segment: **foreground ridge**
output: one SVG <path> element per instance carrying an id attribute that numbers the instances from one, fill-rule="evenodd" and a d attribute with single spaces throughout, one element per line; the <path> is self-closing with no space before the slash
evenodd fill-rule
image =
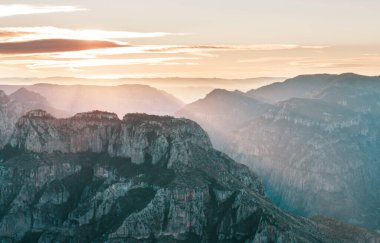
<path id="1" fill-rule="evenodd" d="M 380 240 L 376 233 L 358 228 L 354 236 L 348 234 L 350 227 L 320 218 L 313 220 L 294 216 L 280 210 L 265 197 L 261 180 L 245 166 L 237 163 L 222 153 L 214 150 L 206 133 L 196 123 L 189 120 L 139 114 L 128 114 L 121 120 L 111 113 L 97 111 L 79 114 L 67 119 L 57 119 L 42 110 L 29 112 L 19 120 L 10 142 L 0 153 L 0 241 L 49 242 L 195 242 L 345 242 L 351 241 L 374 242 Z M 339 225 L 339 234 L 335 235 L 335 226 Z"/>
<path id="2" fill-rule="evenodd" d="M 100 153 L 104 152 L 113 157 L 118 157 L 131 158 L 131 163 L 141 164 L 145 162 L 156 164 L 163 160 L 166 155 L 170 157 L 167 166 L 169 167 L 174 163 L 180 162 L 185 164 L 190 162 L 189 158 L 190 154 L 186 152 L 188 146 L 197 146 L 207 150 L 212 148 L 211 144 L 207 135 L 196 123 L 186 119 L 177 119 L 167 116 L 162 117 L 158 116 L 142 114 L 128 114 L 121 120 L 114 113 L 95 111 L 83 113 L 79 113 L 68 119 L 56 119 L 49 114 L 41 110 L 35 110 L 28 113 L 20 119 L 16 125 L 16 130 L 11 139 L 10 143 L 13 147 L 39 153 L 44 152 L 50 153 L 57 151 L 64 153 L 93 152 Z"/>

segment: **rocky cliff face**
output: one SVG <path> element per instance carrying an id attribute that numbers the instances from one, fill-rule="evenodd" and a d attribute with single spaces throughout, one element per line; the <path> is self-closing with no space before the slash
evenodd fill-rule
<path id="1" fill-rule="evenodd" d="M 189 120 L 129 113 L 120 121 L 115 114 L 102 112 L 81 113 L 69 119 L 56 119 L 43 111 L 39 110 L 30 112 L 19 120 L 9 145 L 0 152 L 0 239 L 5 242 L 17 241 L 26 242 L 230 242 L 341 242 L 349 241 L 374 242 L 380 240 L 376 233 L 357 228 L 357 233 L 351 237 L 350 226 L 340 225 L 336 222 L 323 219 L 311 220 L 287 214 L 276 207 L 265 197 L 260 179 L 244 166 L 235 162 L 225 155 L 213 149 L 206 133 L 195 123 Z M 339 234 L 334 233 L 339 225 Z"/>
<path id="2" fill-rule="evenodd" d="M 233 136 L 231 145 L 228 152 L 235 159 L 248 165 L 263 178 L 271 198 L 282 207 L 307 216 L 320 214 L 334 217 L 349 222 L 368 227 L 380 229 L 380 196 L 380 180 L 378 176 L 380 169 L 380 135 L 379 131 L 380 125 L 380 79 L 349 74 L 344 74 L 330 79 L 329 86 L 321 90 L 311 98 L 293 98 L 280 103 L 257 119 L 243 127 Z"/>
<path id="3" fill-rule="evenodd" d="M 145 162 L 156 164 L 162 161 L 167 161 L 169 167 L 181 160 L 181 163 L 190 163 L 192 154 L 188 152 L 188 147 L 195 145 L 202 147 L 207 151 L 212 148 L 207 135 L 197 124 L 189 120 L 183 119 L 176 119 L 169 117 L 147 116 L 148 120 L 144 120 L 145 115 L 139 114 L 131 114 L 124 116 L 123 120 L 119 120 L 116 114 L 96 111 L 89 113 L 80 113 L 68 119 L 56 119 L 44 111 L 36 110 L 28 113 L 17 122 L 16 126 L 16 130 L 11 139 L 10 143 L 13 147 L 39 153 L 59 151 L 65 153 L 91 152 L 100 153 L 104 152 L 112 156 L 125 157 L 131 158 L 131 163 L 141 164 Z M 165 160 L 166 156 L 170 158 L 168 161 Z"/>

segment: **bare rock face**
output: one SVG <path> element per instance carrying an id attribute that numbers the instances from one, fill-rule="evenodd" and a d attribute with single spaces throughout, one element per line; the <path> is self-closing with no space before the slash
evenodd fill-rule
<path id="1" fill-rule="evenodd" d="M 45 152 L 51 153 L 55 151 L 66 153 L 91 152 L 101 153 L 104 152 L 114 157 L 118 157 L 131 158 L 132 163 L 140 164 L 147 162 L 154 164 L 169 158 L 167 166 L 170 167 L 174 163 L 190 163 L 192 154 L 186 149 L 190 146 L 197 146 L 202 147 L 206 150 L 211 149 L 211 144 L 207 135 L 197 124 L 189 120 L 183 119 L 175 119 L 171 117 L 166 117 L 150 116 L 142 114 L 130 114 L 125 116 L 123 120 L 119 120 L 116 114 L 112 113 L 96 111 L 87 113 L 80 113 L 68 119 L 56 119 L 50 115 L 43 111 L 38 110 L 29 112 L 23 117 L 19 121 L 16 125 L 16 130 L 9 143 L 16 148 L 40 153 Z"/>
<path id="2" fill-rule="evenodd" d="M 10 143 L 0 153 L 0 241 L 43 242 L 349 242 L 353 240 L 359 242 L 375 242 L 380 240 L 379 235 L 373 232 L 323 219 L 312 220 L 285 213 L 275 206 L 265 197 L 261 180 L 245 166 L 237 163 L 224 154 L 213 149 L 206 133 L 195 123 L 189 120 L 129 113 L 121 121 L 112 113 L 98 111 L 80 114 L 68 119 L 56 119 L 44 111 L 38 110 L 28 113 L 19 120 Z M 355 229 L 355 235 L 349 235 L 350 229 Z M 335 234 L 338 224 L 340 234 Z"/>

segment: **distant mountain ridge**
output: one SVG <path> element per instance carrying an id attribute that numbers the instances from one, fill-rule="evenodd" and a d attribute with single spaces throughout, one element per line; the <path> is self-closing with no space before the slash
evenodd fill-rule
<path id="1" fill-rule="evenodd" d="M 241 126 L 246 122 L 259 116 L 267 109 L 272 106 L 268 104 L 250 97 L 244 93 L 239 91 L 229 91 L 221 89 L 215 89 L 204 98 L 187 105 L 175 115 L 179 117 L 185 117 L 193 120 L 200 124 L 209 134 L 215 147 L 220 148 L 225 147 L 229 136 L 236 128 Z"/>
<path id="2" fill-rule="evenodd" d="M 233 89 L 240 85 L 245 90 L 252 89 L 252 86 L 262 86 L 268 84 L 285 80 L 285 77 L 260 77 L 240 79 L 216 78 L 197 78 L 175 77 L 151 78 L 121 78 L 117 79 L 97 78 L 93 79 L 87 78 L 63 77 L 33 78 L 11 78 L 0 78 L 0 83 L 6 84 L 13 83 L 23 84 L 21 86 L 29 86 L 38 83 L 45 83 L 60 84 L 75 85 L 79 84 L 88 85 L 111 85 L 136 84 L 153 86 L 157 88 L 168 87 L 188 87 L 189 85 L 195 87 L 219 87 L 225 89 Z"/>
<path id="3" fill-rule="evenodd" d="M 190 103 L 204 97 L 208 93 L 214 89 L 218 88 L 232 90 L 238 89 L 244 91 L 245 91 L 275 82 L 283 81 L 286 78 L 278 77 L 262 77 L 242 79 L 205 78 L 187 78 L 181 77 L 153 78 L 132 78 L 110 79 L 103 79 L 99 78 L 91 79 L 67 77 L 52 77 L 48 78 L 0 78 L 0 90 L 2 90 L 9 94 L 22 87 L 28 88 L 30 86 L 34 84 L 45 84 L 76 85 L 81 84 L 85 86 L 109 86 L 132 85 L 147 85 L 166 92 L 176 97 L 186 103 Z M 6 84 L 12 84 L 10 83 L 20 84 L 22 85 L 3 85 Z M 118 115 L 123 115 L 123 113 Z"/>
<path id="4" fill-rule="evenodd" d="M 105 86 L 83 85 L 61 85 L 41 83 L 28 86 L 22 86 L 31 91 L 38 93 L 44 97 L 57 109 L 66 111 L 69 115 L 73 115 L 79 112 L 85 112 L 89 110 L 106 110 L 117 113 L 121 117 L 124 113 L 142 112 L 159 115 L 170 115 L 182 108 L 184 103 L 170 94 L 147 85 L 135 85 Z M 15 87 L 11 85 L 0 85 L 0 89 L 13 90 Z"/>
<path id="5" fill-rule="evenodd" d="M 360 75 L 352 73 L 345 73 L 339 75 L 325 74 L 305 75 L 301 75 L 294 78 L 288 79 L 283 82 L 274 83 L 272 84 L 248 91 L 247 95 L 258 99 L 262 99 L 268 102 L 274 103 L 292 98 L 311 98 L 318 94 L 324 90 L 337 83 L 341 84 L 343 82 L 347 83 L 349 82 L 353 82 L 356 80 L 361 80 L 361 82 L 372 82 L 380 79 L 380 76 L 372 76 L 374 77 Z"/>

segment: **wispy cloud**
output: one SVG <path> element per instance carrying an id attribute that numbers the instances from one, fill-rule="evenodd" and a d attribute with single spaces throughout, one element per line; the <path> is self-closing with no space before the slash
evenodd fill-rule
<path id="1" fill-rule="evenodd" d="M 185 35 L 181 33 L 177 34 L 162 32 L 139 32 L 117 31 L 112 31 L 92 29 L 70 29 L 60 28 L 49 26 L 41 26 L 37 27 L 6 27 L 0 28 L 0 42 L 11 42 L 31 40 L 44 39 L 71 39 L 94 40 L 100 40 L 121 39 L 144 38 L 154 38 L 167 36 L 172 35 Z"/>
<path id="2" fill-rule="evenodd" d="M 85 40 L 58 39 L 43 39 L 41 40 L 37 40 L 18 42 L 10 42 L 0 43 L 0 54 L 19 54 L 42 53 L 67 52 L 94 49 L 107 48 L 111 48 L 120 47 L 125 45 L 109 41 Z"/>
<path id="3" fill-rule="evenodd" d="M 312 58 L 297 60 L 292 61 L 288 63 L 291 66 L 316 69 L 325 69 L 346 68 L 369 67 L 378 67 L 380 60 L 379 56 L 372 56 L 370 57 L 366 57 L 344 58 L 323 58 L 325 59 Z"/>
<path id="4" fill-rule="evenodd" d="M 203 57 L 218 57 L 213 53 L 218 52 L 246 51 L 268 51 L 285 50 L 308 49 L 320 49 L 327 48 L 327 46 L 314 46 L 292 45 L 287 45 L 275 44 L 271 45 L 266 44 L 262 45 L 130 45 L 126 47 L 118 47 L 110 49 L 105 49 L 82 51 L 82 57 L 86 58 L 86 56 L 110 56 L 130 54 L 185 54 L 198 56 Z M 253 60 L 241 60 L 238 62 L 250 62 Z M 57 58 L 60 58 L 61 56 L 53 55 Z M 66 58 L 69 56 L 67 55 L 61 57 Z M 75 55 L 79 58 L 81 58 L 80 55 Z"/>
<path id="5" fill-rule="evenodd" d="M 237 63 L 243 63 L 241 64 L 248 63 L 246 64 L 253 63 L 267 63 L 282 62 L 284 63 L 294 61 L 295 57 L 283 56 L 265 56 L 267 57 L 262 57 L 250 59 L 245 59 L 237 60 Z M 297 56 L 296 59 L 299 60 L 306 60 L 310 58 L 311 57 L 307 57 Z"/>
<path id="6" fill-rule="evenodd" d="M 127 42 L 121 40 L 133 38 L 150 38 L 161 37 L 174 34 L 162 32 L 139 32 L 117 31 L 111 31 L 91 29 L 84 29 L 80 30 L 59 28 L 48 26 L 44 26 L 42 27 L 0 27 L 0 55 L 16 55 L 65 52 L 76 52 L 85 50 L 117 48 L 125 48 L 113 53 L 119 54 L 121 50 L 126 53 L 135 52 L 142 52 L 141 49 L 147 49 L 142 47 L 136 47 L 135 50 L 129 48 L 128 50 L 124 47 L 130 47 Z M 87 56 L 85 53 L 82 57 Z"/>
<path id="7" fill-rule="evenodd" d="M 246 45 L 139 45 L 133 45 L 133 48 L 125 42 L 120 41 L 123 40 L 137 38 L 152 38 L 163 37 L 171 35 L 186 35 L 182 33 L 150 32 L 113 31 L 90 29 L 81 29 L 77 30 L 73 29 L 58 28 L 50 26 L 41 26 L 39 27 L 4 27 L 0 28 L 0 54 L 26 54 L 33 53 L 33 48 L 36 48 L 35 53 L 60 52 L 90 50 L 82 55 L 75 55 L 80 58 L 90 55 L 94 56 L 99 55 L 119 55 L 135 53 L 183 54 L 187 54 L 205 57 L 216 57 L 215 52 L 238 51 L 270 51 L 300 49 L 322 49 L 328 47 L 316 45 L 314 46 L 307 45 L 285 44 L 268 44 Z M 57 48 L 65 46 L 59 44 L 64 39 L 78 40 L 74 43 L 79 44 L 81 40 L 91 40 L 95 42 L 89 45 L 82 45 L 82 48 L 76 48 L 71 44 L 72 49 L 68 48 Z M 96 43 L 95 41 L 108 41 L 110 43 Z M 104 48 L 100 49 L 102 45 L 95 45 L 95 48 L 93 44 L 102 44 Z M 26 50 L 21 49 L 24 45 Z M 41 45 L 46 43 L 46 47 Z M 91 51 L 93 48 L 97 50 Z M 67 58 L 66 54 L 63 58 Z"/>
<path id="8" fill-rule="evenodd" d="M 115 66 L 138 65 L 196 65 L 196 63 L 186 61 L 191 60 L 195 60 L 198 58 L 178 57 L 164 57 L 162 58 L 142 58 L 120 59 L 98 59 L 76 60 L 13 60 L 6 60 L 0 61 L 0 64 L 5 65 L 24 65 L 30 69 L 38 69 L 61 68 L 77 68 L 104 66 Z M 179 62 L 184 61 L 186 62 Z"/>
<path id="9" fill-rule="evenodd" d="M 18 15 L 40 14 L 50 13 L 67 12 L 85 11 L 87 9 L 74 6 L 40 6 L 36 5 L 18 4 L 9 4 L 5 5 L 4 4 L 0 5 L 0 17 L 6 17 Z"/>
<path id="10" fill-rule="evenodd" d="M 258 44 L 256 45 L 183 45 L 161 46 L 156 46 L 148 51 L 155 52 L 168 52 L 166 53 L 175 52 L 189 52 L 189 50 L 204 51 L 238 51 L 240 50 L 245 51 L 249 50 L 254 51 L 271 51 L 280 50 L 303 49 L 323 49 L 329 46 L 315 45 L 308 45 L 286 44 Z"/>

